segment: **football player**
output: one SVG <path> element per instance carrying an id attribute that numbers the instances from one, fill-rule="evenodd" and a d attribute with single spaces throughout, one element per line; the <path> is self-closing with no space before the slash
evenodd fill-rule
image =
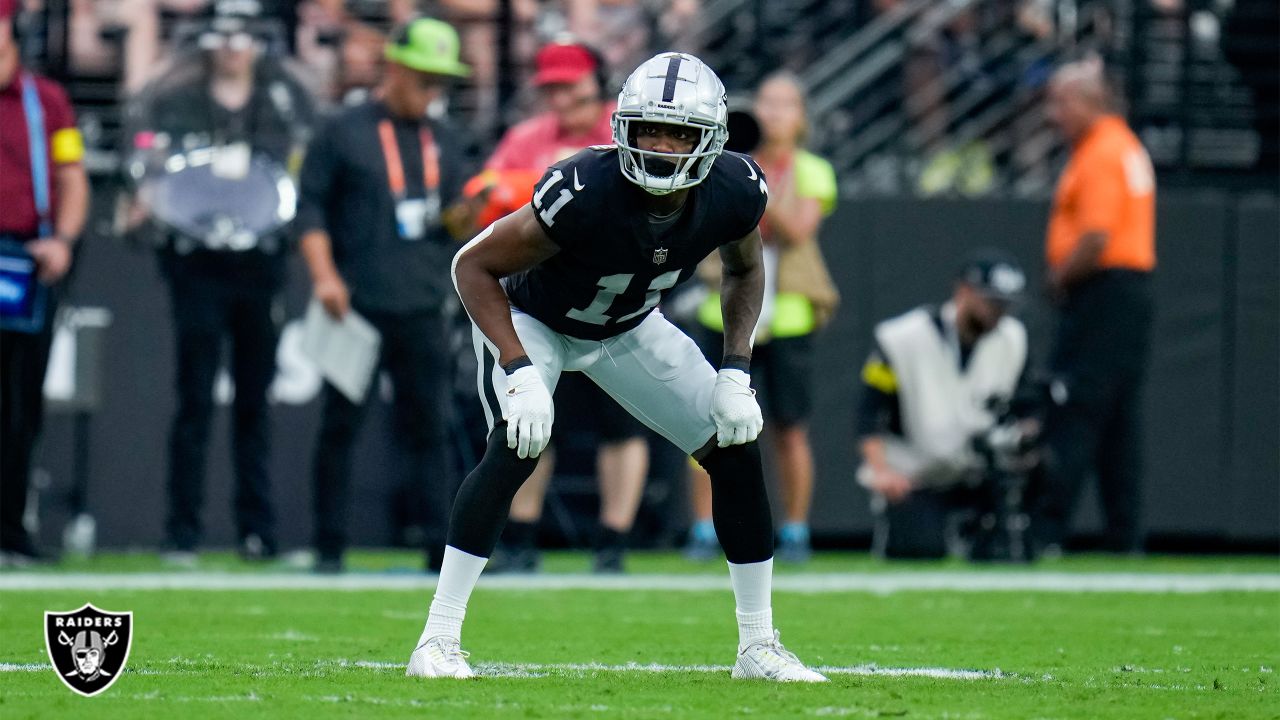
<path id="1" fill-rule="evenodd" d="M 466 678 L 474 676 L 459 642 L 468 599 L 499 536 L 513 496 L 534 468 L 553 427 L 552 393 L 562 371 L 581 371 L 631 413 L 693 457 L 709 472 L 713 491 L 713 520 L 728 561 L 740 638 L 733 677 L 812 682 L 826 681 L 783 647 L 773 626 L 770 600 L 773 559 L 773 528 L 756 439 L 764 423 L 748 375 L 754 327 L 762 305 L 764 279 L 758 223 L 767 203 L 767 188 L 762 172 L 748 157 L 723 150 L 727 138 L 725 88 L 710 68 L 690 54 L 663 53 L 645 62 L 626 79 L 613 120 L 613 146 L 594 146 L 550 167 L 538 184 L 531 204 L 491 225 L 459 251 L 453 261 L 454 283 L 474 326 L 474 346 L 480 357 L 478 387 L 489 425 L 487 452 L 455 496 L 442 569 L 426 625 L 407 667 L 409 676 Z M 655 309 L 666 292 L 694 274 L 697 263 L 717 249 L 723 262 L 724 355 L 719 373 L 709 365 L 695 344 Z"/>

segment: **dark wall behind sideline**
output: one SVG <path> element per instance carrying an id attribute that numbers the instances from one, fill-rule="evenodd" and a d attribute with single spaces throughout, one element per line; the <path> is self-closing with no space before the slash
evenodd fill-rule
<path id="1" fill-rule="evenodd" d="M 1280 538 L 1280 209 L 1274 197 L 1233 198 L 1222 194 L 1165 192 L 1158 206 L 1155 343 L 1146 390 L 1146 518 L 1150 532 L 1254 541 Z M 874 322 L 923 303 L 944 300 L 959 262 L 976 246 L 999 246 L 1021 259 L 1033 283 L 1022 316 L 1031 331 L 1033 357 L 1044 359 L 1052 315 L 1040 299 L 1045 203 L 1007 200 L 864 199 L 844 201 L 823 229 L 822 248 L 845 300 L 837 316 L 820 336 L 815 374 L 817 405 L 812 425 L 818 476 L 813 518 L 814 532 L 828 536 L 864 534 L 871 528 L 866 495 L 853 480 L 856 463 L 853 423 L 860 368 Z M 149 253 L 126 248 L 98 225 L 86 242 L 75 283 L 74 304 L 110 308 L 115 322 L 105 336 L 103 404 L 92 423 L 88 507 L 98 520 L 99 543 L 105 547 L 152 547 L 162 542 L 165 511 L 165 446 L 173 404 L 172 336 L 166 291 Z M 318 424 L 317 377 L 298 357 L 295 328 L 287 328 L 281 346 L 272 467 L 282 545 L 306 546 L 311 536 L 310 464 Z M 356 452 L 350 518 L 353 544 L 382 545 L 390 541 L 389 515 L 395 500 L 382 447 L 388 427 L 382 412 L 371 412 Z M 41 494 L 42 535 L 45 542 L 57 543 L 72 471 L 72 423 L 68 414 L 50 414 L 38 462 L 49 482 Z M 227 412 L 219 408 L 210 445 L 205 512 L 208 544 L 226 546 L 234 540 Z M 677 483 L 682 464 L 666 462 L 662 512 L 674 526 L 682 525 L 685 506 Z M 300 319 L 308 290 L 300 263 L 293 261 L 285 317 Z M 1079 531 L 1095 530 L 1099 515 L 1089 493 L 1076 520 Z M 574 420 L 557 415 L 557 433 L 574 432 Z M 109 192 L 98 192 L 94 204 L 110 205 Z M 463 423 L 459 433 L 478 431 Z"/>

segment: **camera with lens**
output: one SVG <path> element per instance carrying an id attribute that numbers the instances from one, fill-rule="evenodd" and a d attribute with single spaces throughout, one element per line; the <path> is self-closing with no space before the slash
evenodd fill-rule
<path id="1" fill-rule="evenodd" d="M 1026 495 L 1040 464 L 1039 440 L 1041 411 L 1048 395 L 1046 383 L 1031 383 L 1022 388 L 1011 398 L 989 398 L 986 404 L 988 410 L 995 418 L 995 423 L 988 429 L 972 438 L 971 447 L 980 462 L 979 502 L 968 522 L 967 532 L 963 533 L 969 540 L 968 557 L 973 560 L 985 561 L 1029 562 L 1035 559 L 1033 549 L 1027 539 L 1028 517 L 1025 507 Z"/>

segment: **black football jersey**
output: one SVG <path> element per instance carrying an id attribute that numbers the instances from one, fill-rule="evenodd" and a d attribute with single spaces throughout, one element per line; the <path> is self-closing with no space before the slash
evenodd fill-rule
<path id="1" fill-rule="evenodd" d="M 757 225 L 766 207 L 767 189 L 762 170 L 747 156 L 727 151 L 716 159 L 708 176 L 690 190 L 678 221 L 658 232 L 651 226 L 646 207 L 646 192 L 621 173 L 617 150 L 612 146 L 594 146 L 550 167 L 536 187 L 532 205 L 535 217 L 561 251 L 536 267 L 502 280 L 511 304 L 560 333 L 582 339 L 601 340 L 637 327 L 671 289 L 693 275 L 699 262 L 722 245 L 745 238 Z"/>

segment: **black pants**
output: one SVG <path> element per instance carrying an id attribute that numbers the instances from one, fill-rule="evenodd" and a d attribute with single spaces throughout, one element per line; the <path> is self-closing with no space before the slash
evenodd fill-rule
<path id="1" fill-rule="evenodd" d="M 275 360 L 279 331 L 274 315 L 275 285 L 250 285 L 239 279 L 219 279 L 178 270 L 169 274 L 177 353 L 176 391 L 178 400 L 169 440 L 169 515 L 166 527 L 169 541 L 175 549 L 190 550 L 200 542 L 208 441 L 214 405 L 213 390 L 221 359 L 224 336 L 230 339 L 231 373 L 235 388 L 232 418 L 232 447 L 236 486 L 234 504 L 238 537 L 256 534 L 273 547 L 275 519 L 270 498 L 269 460 L 270 452 L 270 419 L 267 394 L 276 370 Z"/>
<path id="2" fill-rule="evenodd" d="M 22 524 L 26 505 L 33 450 L 42 426 L 44 401 L 42 392 L 52 338 L 52 322 L 47 320 L 45 329 L 37 334 L 0 331 L 0 448 L 0 550 L 28 552 L 32 549 L 31 541 Z M 54 309 L 50 306 L 47 317 L 52 318 Z"/>
<path id="3" fill-rule="evenodd" d="M 391 314 L 360 311 L 382 335 L 380 365 L 388 371 L 393 385 L 392 469 L 398 508 L 404 523 L 421 525 L 426 531 L 427 548 L 435 561 L 442 557 L 448 514 L 457 485 L 448 434 L 452 410 L 451 397 L 452 362 L 443 316 L 437 312 Z M 346 548 L 352 448 L 369 402 L 357 406 L 333 386 L 326 383 L 322 423 L 314 463 L 315 548 L 322 558 L 338 558 Z M 370 386 L 369 394 L 377 393 L 377 382 Z"/>
<path id="4" fill-rule="evenodd" d="M 1073 289 L 1061 310 L 1050 366 L 1055 385 L 1054 396 L 1045 420 L 1046 478 L 1033 504 L 1033 532 L 1042 544 L 1060 544 L 1065 540 L 1080 489 L 1088 476 L 1096 474 L 1106 526 L 1104 534 L 1105 549 L 1118 552 L 1136 551 L 1142 548 L 1141 501 L 1142 452 L 1141 391 L 1148 361 L 1153 311 L 1148 273 L 1106 270 Z"/>

